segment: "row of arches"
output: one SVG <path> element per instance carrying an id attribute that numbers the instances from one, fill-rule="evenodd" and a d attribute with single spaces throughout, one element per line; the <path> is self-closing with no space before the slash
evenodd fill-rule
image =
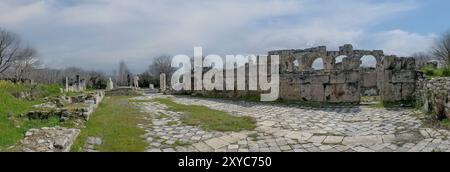
<path id="1" fill-rule="evenodd" d="M 360 58 L 361 63 L 359 67 L 362 68 L 376 68 L 377 66 L 377 61 L 375 57 L 371 55 L 366 55 Z M 321 70 L 325 69 L 325 63 L 324 59 L 319 57 L 320 58 L 317 58 L 312 62 L 311 67 L 314 70 Z M 341 66 L 345 58 L 347 58 L 348 57 L 343 55 L 335 58 L 334 65 L 336 66 Z M 299 60 L 297 59 L 298 60 L 294 60 L 293 65 L 294 67 L 299 68 L 301 65 Z"/>

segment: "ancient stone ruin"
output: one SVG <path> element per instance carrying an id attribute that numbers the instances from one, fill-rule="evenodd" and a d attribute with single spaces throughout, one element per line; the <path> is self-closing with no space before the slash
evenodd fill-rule
<path id="1" fill-rule="evenodd" d="M 418 84 L 420 89 L 418 89 L 420 94 L 418 94 L 418 99 L 423 105 L 423 111 L 426 113 L 431 113 L 436 120 L 450 119 L 450 87 L 449 89 L 450 82 L 450 78 L 437 78 L 431 79 L 421 78 Z"/>
<path id="2" fill-rule="evenodd" d="M 167 82 L 166 84 L 167 78 L 166 80 L 166 75 L 165 73 L 161 73 L 160 76 L 160 90 L 161 92 L 165 92 L 167 90 L 166 86 L 167 88 Z"/>
<path id="3" fill-rule="evenodd" d="M 391 55 L 385 55 L 382 50 L 354 50 L 353 45 L 347 44 L 342 46 L 336 51 L 328 51 L 325 46 L 303 49 L 277 50 L 268 52 L 268 55 L 279 55 L 280 59 L 280 99 L 288 100 L 303 101 L 341 103 L 359 103 L 362 96 L 377 96 L 382 101 L 386 102 L 411 101 L 415 100 L 414 93 L 418 77 L 418 73 L 415 68 L 415 59 L 411 58 L 399 57 Z M 258 77 L 256 76 L 249 76 L 249 66 L 245 65 L 246 73 L 245 81 L 247 90 L 242 91 L 238 90 L 230 91 L 184 91 L 182 92 L 238 98 L 248 96 L 259 96 L 261 91 L 248 91 L 249 77 Z M 364 64 L 362 59 L 371 59 L 373 64 Z M 161 83 L 165 83 L 166 77 L 161 75 Z M 237 85 L 237 76 L 235 73 L 235 85 Z M 323 67 L 317 69 L 316 64 Z"/>
<path id="4" fill-rule="evenodd" d="M 69 152 L 72 145 L 80 133 L 80 129 L 69 129 L 60 127 L 56 127 L 48 128 L 50 127 L 46 127 L 39 129 L 31 129 L 25 133 L 25 137 L 15 149 L 18 151 L 27 152 Z"/>
<path id="5" fill-rule="evenodd" d="M 66 77 L 65 80 L 65 87 L 64 91 L 67 92 L 80 92 L 85 90 L 86 88 L 86 82 L 83 78 L 82 80 L 79 75 L 76 75 L 76 77 L 74 81 L 73 78 Z"/>

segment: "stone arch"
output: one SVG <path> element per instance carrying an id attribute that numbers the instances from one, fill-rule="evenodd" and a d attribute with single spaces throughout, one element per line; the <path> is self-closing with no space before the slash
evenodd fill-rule
<path id="1" fill-rule="evenodd" d="M 317 70 L 321 70 L 325 69 L 325 63 L 324 58 L 318 57 L 320 58 L 317 58 L 312 62 L 311 67 L 312 69 Z"/>
<path id="2" fill-rule="evenodd" d="M 300 61 L 297 59 L 296 58 L 293 62 L 293 64 L 294 66 L 299 67 L 300 65 Z"/>
<path id="3" fill-rule="evenodd" d="M 296 68 L 294 64 L 295 59 L 296 60 L 292 54 L 289 54 L 287 57 L 286 61 L 285 62 L 285 67 L 286 71 L 291 72 L 295 71 L 295 67 Z"/>
<path id="4" fill-rule="evenodd" d="M 378 65 L 378 61 L 376 57 L 372 55 L 365 55 L 361 57 L 360 60 L 361 61 L 360 68 L 371 68 L 376 69 Z"/>
<path id="5" fill-rule="evenodd" d="M 301 61 L 298 59 L 296 59 L 292 62 L 293 66 L 293 70 L 295 71 L 299 71 L 301 67 Z"/>
<path id="6" fill-rule="evenodd" d="M 361 94 L 363 96 L 367 96 L 371 97 L 375 96 L 379 96 L 380 89 L 378 81 L 378 72 L 377 70 L 379 66 L 379 58 L 373 55 L 363 55 L 363 56 L 359 58 L 360 64 L 359 66 L 360 70 L 361 82 L 360 80 Z"/>
<path id="7" fill-rule="evenodd" d="M 345 55 L 341 55 L 334 58 L 334 64 L 342 63 L 344 58 L 345 58 L 349 57 Z"/>
<path id="8" fill-rule="evenodd" d="M 335 69 L 343 69 L 343 63 L 345 58 L 348 58 L 348 56 L 344 55 L 340 55 L 334 58 L 333 59 L 333 65 Z"/>
<path id="9" fill-rule="evenodd" d="M 300 65 L 304 67 L 304 69 L 314 69 L 313 67 L 313 63 L 318 59 L 322 59 L 323 67 L 324 69 L 325 67 L 325 60 L 326 60 L 324 56 L 322 56 L 322 54 L 317 53 L 314 53 L 310 54 L 306 56 L 304 56 L 304 61 L 305 63 Z"/>

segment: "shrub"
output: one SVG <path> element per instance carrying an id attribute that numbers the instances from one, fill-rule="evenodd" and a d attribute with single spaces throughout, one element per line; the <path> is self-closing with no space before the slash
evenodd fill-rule
<path id="1" fill-rule="evenodd" d="M 426 76 L 433 77 L 450 77 L 450 65 L 447 65 L 441 68 L 436 68 L 428 66 L 423 68 L 422 71 Z"/>

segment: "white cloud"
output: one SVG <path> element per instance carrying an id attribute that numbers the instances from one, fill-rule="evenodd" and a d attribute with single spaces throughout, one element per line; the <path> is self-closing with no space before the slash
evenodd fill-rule
<path id="1" fill-rule="evenodd" d="M 81 0 L 75 1 L 41 0 L 37 1 L 27 0 L 2 0 L 0 4 L 0 25 L 18 32 L 35 45 L 51 66 L 60 67 L 74 65 L 111 70 L 119 60 L 126 59 L 130 65 L 140 70 L 148 65 L 152 56 L 164 54 L 192 53 L 193 46 L 203 46 L 205 52 L 222 54 L 233 53 L 264 53 L 269 50 L 279 48 L 303 48 L 319 45 L 327 45 L 333 48 L 346 43 L 352 43 L 356 45 L 373 45 L 377 48 L 382 48 L 394 53 L 405 54 L 424 47 L 432 35 L 422 35 L 405 31 L 369 31 L 371 27 L 380 24 L 390 18 L 419 8 L 415 1 L 405 0 L 390 2 L 383 2 L 352 0 L 285 0 L 281 1 L 271 0 L 218 0 L 214 1 L 194 0 L 187 1 L 169 0 L 156 0 L 152 1 L 138 0 Z"/>
<path id="2" fill-rule="evenodd" d="M 38 1 L 34 3 L 25 4 L 19 3 L 15 1 L 10 0 L 7 0 L 0 2 L 0 24 L 9 26 L 14 27 L 19 27 L 24 23 L 31 22 L 34 18 L 47 15 L 48 9 L 48 4 L 44 1 Z"/>
<path id="3" fill-rule="evenodd" d="M 372 35 L 371 38 L 375 44 L 379 45 L 379 48 L 385 50 L 385 53 L 390 54 L 394 54 L 402 56 L 409 56 L 417 52 L 424 52 L 430 49 L 430 47 L 433 43 L 437 36 L 438 35 L 431 34 L 423 35 L 415 33 L 410 33 L 406 31 L 400 30 L 392 30 L 390 31 L 383 32 L 376 34 Z"/>

